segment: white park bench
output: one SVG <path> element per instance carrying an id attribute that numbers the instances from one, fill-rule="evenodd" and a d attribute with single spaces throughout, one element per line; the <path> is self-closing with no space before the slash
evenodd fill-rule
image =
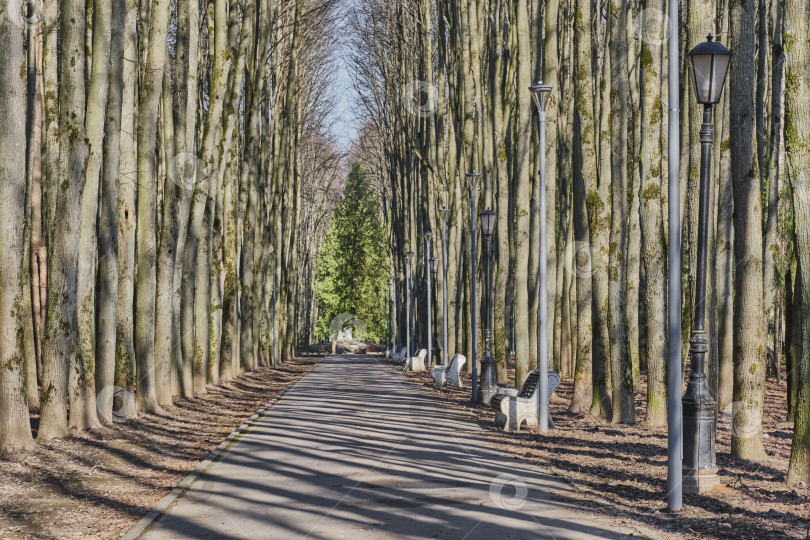
<path id="1" fill-rule="evenodd" d="M 420 349 L 414 357 L 407 358 L 405 362 L 405 370 L 408 371 L 418 372 L 422 372 L 426 371 L 426 365 L 427 349 Z"/>
<path id="2" fill-rule="evenodd" d="M 528 426 L 538 426 L 538 415 L 540 374 L 539 370 L 531 370 L 527 376 L 520 390 L 515 389 L 499 388 L 495 396 L 491 398 L 490 405 L 496 412 L 495 423 L 508 431 L 519 430 L 523 422 Z M 561 382 L 561 376 L 555 372 L 548 372 L 548 379 L 549 399 Z M 549 426 L 554 427 L 553 421 L 549 412 Z"/>
<path id="3" fill-rule="evenodd" d="M 403 347 L 399 353 L 395 350 L 390 356 L 392 362 L 400 364 L 403 362 L 407 355 L 407 348 Z"/>
<path id="4" fill-rule="evenodd" d="M 434 380 L 434 384 L 435 388 L 440 388 L 449 382 L 456 388 L 460 388 L 462 385 L 460 374 L 462 368 L 466 362 L 466 356 L 459 354 L 454 355 L 446 370 L 443 366 L 436 366 L 432 372 Z"/>

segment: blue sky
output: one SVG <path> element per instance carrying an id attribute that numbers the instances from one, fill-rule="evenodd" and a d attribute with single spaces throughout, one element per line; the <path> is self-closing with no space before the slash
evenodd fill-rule
<path id="1" fill-rule="evenodd" d="M 344 150 L 348 150 L 358 131 L 358 122 L 353 110 L 354 106 L 355 93 L 352 84 L 351 76 L 346 60 L 348 44 L 344 38 L 339 49 L 335 53 L 337 70 L 334 91 L 339 97 L 338 103 L 332 114 L 334 119 L 333 132 L 337 136 L 339 143 Z M 354 0 L 343 0 L 339 8 L 340 15 L 345 15 L 352 7 Z M 344 20 L 343 26 L 340 31 L 341 36 L 347 36 L 350 31 Z"/>

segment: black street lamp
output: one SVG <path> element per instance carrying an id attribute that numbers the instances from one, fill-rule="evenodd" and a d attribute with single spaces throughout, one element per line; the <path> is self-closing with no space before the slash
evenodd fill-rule
<path id="1" fill-rule="evenodd" d="M 435 312 L 437 303 L 436 300 L 436 280 L 438 269 L 438 265 L 439 259 L 434 256 L 429 260 L 430 272 L 432 276 L 432 288 L 429 292 L 432 296 L 432 301 L 433 311 Z M 435 313 L 434 313 L 432 329 L 432 354 L 438 364 L 441 355 L 441 351 L 439 348 L 439 343 L 437 335 L 437 329 Z"/>
<path id="2" fill-rule="evenodd" d="M 706 313 L 705 305 L 707 266 L 708 217 L 710 197 L 711 152 L 714 139 L 713 106 L 720 101 L 730 60 L 730 53 L 726 47 L 714 40 L 710 33 L 706 41 L 698 45 L 688 55 L 691 74 L 697 101 L 704 106 L 704 118 L 700 133 L 702 150 L 701 159 L 697 266 L 694 321 L 690 341 L 690 374 L 686 392 L 683 397 L 684 442 L 683 455 L 683 492 L 689 494 L 697 494 L 709 491 L 718 483 L 715 448 L 717 403 L 710 390 L 706 372 L 706 358 L 710 347 L 705 325 Z"/>
<path id="3" fill-rule="evenodd" d="M 471 397 L 473 403 L 479 403 L 478 380 L 477 344 L 477 319 L 478 315 L 476 267 L 477 263 L 476 242 L 476 218 L 477 196 L 476 189 L 481 175 L 474 170 L 466 175 L 469 184 L 471 203 L 471 259 L 470 263 L 471 311 L 472 342 L 471 349 Z"/>
<path id="4" fill-rule="evenodd" d="M 485 239 L 485 251 L 486 287 L 484 338 L 485 353 L 482 362 L 481 387 L 481 399 L 483 403 L 488 405 L 491 399 L 497 392 L 497 373 L 492 348 L 492 318 L 493 314 L 492 305 L 492 235 L 494 231 L 497 215 L 494 211 L 487 209 L 480 213 L 481 226 Z"/>

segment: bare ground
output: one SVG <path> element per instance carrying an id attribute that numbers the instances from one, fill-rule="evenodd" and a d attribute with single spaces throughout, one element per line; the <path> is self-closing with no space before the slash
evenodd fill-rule
<path id="1" fill-rule="evenodd" d="M 656 530 L 664 538 L 774 539 L 779 538 L 810 539 L 810 487 L 791 488 L 785 483 L 792 438 L 792 423 L 786 422 L 786 386 L 768 380 L 764 428 L 767 459 L 761 463 L 732 460 L 730 456 L 731 428 L 729 417 L 720 418 L 717 437 L 717 462 L 723 486 L 706 495 L 684 497 L 684 511 L 678 515 L 666 512 L 667 428 L 646 426 L 645 401 L 646 392 L 636 395 L 637 424 L 633 426 L 613 425 L 589 416 L 575 415 L 567 412 L 572 393 L 573 379 L 565 379 L 552 397 L 551 410 L 557 428 L 544 435 L 536 428 L 523 429 L 517 433 L 506 433 L 494 425 L 494 412 L 490 408 L 470 405 L 470 375 L 463 373 L 464 388 L 435 390 L 430 373 L 408 373 L 409 378 L 440 395 L 460 413 L 476 420 L 485 430 L 484 437 L 496 443 L 503 452 L 535 461 L 539 466 L 565 480 L 574 488 L 570 498 L 589 508 L 620 519 L 623 525 Z"/>
<path id="2" fill-rule="evenodd" d="M 320 360 L 321 356 L 304 356 L 285 363 L 276 370 L 261 368 L 219 386 L 208 387 L 208 393 L 191 399 L 178 401 L 162 415 L 142 414 L 130 421 L 97 431 L 82 433 L 67 439 L 40 444 L 31 452 L 15 462 L 0 460 L 0 539 L 31 538 L 119 538 L 166 495 L 236 428 L 262 406 L 312 368 Z"/>

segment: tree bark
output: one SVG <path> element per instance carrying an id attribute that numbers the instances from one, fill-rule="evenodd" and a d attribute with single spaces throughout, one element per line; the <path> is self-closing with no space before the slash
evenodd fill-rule
<path id="1" fill-rule="evenodd" d="M 0 133 L 0 237 L 2 244 L 0 251 L 0 273 L 3 281 L 0 296 L 0 384 L 0 455 L 11 455 L 27 450 L 33 446 L 26 397 L 26 355 L 23 330 L 25 324 L 23 303 L 27 295 L 25 289 L 28 283 L 24 270 L 28 265 L 25 260 L 27 240 L 25 236 L 26 210 L 26 78 L 20 75 L 20 66 L 26 66 L 24 50 L 24 32 L 7 16 L 0 20 L 0 47 L 4 53 L 0 57 L 0 115 L 4 120 L 4 128 Z M 1 0 L 0 9 L 5 14 L 9 8 L 8 0 Z"/>
<path id="2" fill-rule="evenodd" d="M 138 13 L 138 0 L 126 0 L 126 23 L 124 27 L 124 62 L 122 75 L 123 85 L 120 152 L 121 156 L 118 171 L 119 176 L 118 213 L 118 300 L 117 305 L 115 385 L 134 394 L 136 382 L 136 367 L 134 341 L 134 283 L 136 232 L 135 228 L 137 215 L 136 201 L 137 191 L 137 152 L 135 134 L 138 114 L 137 105 L 137 85 L 138 67 L 135 61 L 138 57 L 136 28 Z"/>
<path id="3" fill-rule="evenodd" d="M 763 311 L 762 257 L 762 213 L 754 131 L 754 79 L 752 75 L 756 70 L 755 0 L 746 0 L 742 2 L 733 2 L 730 23 L 731 47 L 734 51 L 729 71 L 730 83 L 730 132 L 736 135 L 731 138 L 731 165 L 734 205 L 734 250 L 736 265 L 734 320 L 734 421 L 735 429 L 732 434 L 732 456 L 737 459 L 760 460 L 766 457 L 762 441 L 762 421 L 764 406 L 765 362 L 765 343 Z"/>
<path id="4" fill-rule="evenodd" d="M 576 63 L 574 92 L 576 104 L 574 121 L 573 174 L 573 223 L 575 243 L 571 250 L 566 250 L 566 271 L 575 273 L 576 281 L 577 332 L 576 349 L 576 366 L 574 378 L 574 393 L 569 409 L 572 413 L 587 413 L 593 400 L 592 362 L 592 344 L 595 337 L 592 332 L 592 286 L 593 274 L 587 202 L 587 183 L 597 174 L 593 88 L 593 82 L 591 26 L 593 18 L 590 0 L 577 0 L 574 21 L 574 36 Z"/>
<path id="5" fill-rule="evenodd" d="M 96 405 L 95 384 L 96 358 L 96 259 L 102 262 L 108 253 L 98 251 L 97 235 L 100 185 L 102 169 L 105 120 L 108 93 L 111 28 L 111 2 L 94 2 L 92 23 L 93 55 L 90 74 L 85 125 L 89 146 L 85 188 L 82 196 L 80 241 L 79 245 L 78 298 L 79 311 L 78 318 L 83 364 L 77 376 L 78 389 L 71 394 L 70 413 L 70 427 L 79 431 L 99 427 Z"/>
<path id="6" fill-rule="evenodd" d="M 666 371 L 665 360 L 667 352 L 666 293 L 666 257 L 661 198 L 663 183 L 662 135 L 661 122 L 664 110 L 658 98 L 661 93 L 663 42 L 660 38 L 666 31 L 666 18 L 656 21 L 655 14 L 664 12 L 664 1 L 652 0 L 647 5 L 645 17 L 652 15 L 651 20 L 641 20 L 641 27 L 645 33 L 641 43 L 641 96 L 640 187 L 641 257 L 647 282 L 644 290 L 646 341 L 645 355 L 648 367 L 647 422 L 651 425 L 664 425 L 667 419 L 666 402 Z"/>
<path id="7" fill-rule="evenodd" d="M 170 0 L 153 0 L 150 11 L 148 54 L 144 63 L 144 74 L 141 85 L 137 135 L 138 152 L 138 207 L 135 280 L 135 348 L 138 373 L 137 382 L 137 400 L 140 410 L 154 412 L 162 410 L 157 398 L 157 385 L 164 385 L 160 394 L 165 396 L 165 386 L 169 384 L 167 359 L 161 359 L 161 368 L 156 368 L 155 347 L 156 262 L 157 192 L 157 156 L 154 142 L 157 137 L 160 99 L 163 85 L 163 75 L 167 59 L 167 35 L 170 11 Z"/>
<path id="8" fill-rule="evenodd" d="M 81 221 L 81 205 L 88 154 L 88 147 L 84 124 L 85 118 L 85 3 L 81 0 L 61 0 L 59 4 L 59 46 L 61 53 L 59 65 L 59 160 L 55 207 L 51 217 L 50 269 L 47 328 L 43 343 L 43 368 L 42 413 L 38 435 L 38 440 L 48 440 L 65 436 L 68 432 L 67 415 L 68 373 L 74 374 L 71 378 L 71 395 L 78 388 L 73 377 L 84 370 L 78 320 L 78 250 Z"/>
<path id="9" fill-rule="evenodd" d="M 101 188 L 101 203 L 98 233 L 98 249 L 100 256 L 98 264 L 97 305 L 98 324 L 96 338 L 96 388 L 102 392 L 115 386 L 117 305 L 118 295 L 118 263 L 119 259 L 118 242 L 119 221 L 118 214 L 120 151 L 122 115 L 124 56 L 124 38 L 126 19 L 126 0 L 113 0 L 111 7 L 111 33 L 109 63 L 109 85 L 106 105 Z M 98 411 L 101 422 L 112 422 L 113 403 L 108 390 L 103 396 L 99 393 Z"/>
<path id="10" fill-rule="evenodd" d="M 786 97 L 786 148 L 788 169 L 791 173 L 798 259 L 797 281 L 801 283 L 794 295 L 802 307 L 802 337 L 800 358 L 796 358 L 799 377 L 798 399 L 796 409 L 792 452 L 787 479 L 788 484 L 810 483 L 810 316 L 810 228 L 810 142 L 810 71 L 810 4 L 801 0 L 785 0 L 784 40 L 787 75 Z"/>

